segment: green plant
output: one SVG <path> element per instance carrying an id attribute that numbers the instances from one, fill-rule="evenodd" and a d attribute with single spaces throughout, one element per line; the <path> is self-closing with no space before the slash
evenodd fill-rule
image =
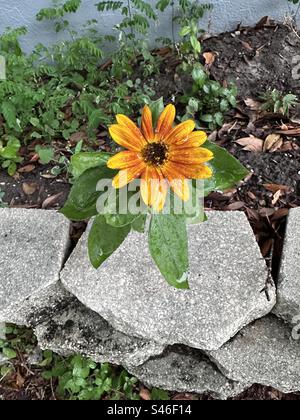
<path id="1" fill-rule="evenodd" d="M 289 116 L 290 112 L 293 107 L 299 103 L 297 95 L 291 94 L 285 94 L 276 89 L 268 91 L 261 95 L 261 98 L 263 102 L 261 109 L 266 111 L 270 111 L 276 113 L 280 112 L 284 115 Z"/>
<path id="2" fill-rule="evenodd" d="M 203 170 L 208 175 L 197 191 L 197 183 L 193 184 L 185 200 L 189 203 L 178 215 L 176 207 L 172 194 L 166 215 L 160 212 L 165 205 L 164 201 L 155 202 L 156 197 L 160 196 L 158 189 L 152 203 L 148 203 L 144 193 L 143 200 L 135 196 L 139 193 L 134 189 L 128 193 L 125 182 L 118 191 L 111 189 L 112 178 L 116 183 L 118 178 L 114 178 L 117 174 L 113 164 L 107 163 L 113 155 L 105 154 L 77 154 L 71 162 L 73 174 L 78 174 L 67 201 L 61 212 L 71 220 L 84 220 L 95 216 L 89 235 L 88 244 L 89 254 L 92 265 L 97 269 L 119 247 L 131 230 L 144 231 L 147 215 L 151 218 L 149 232 L 149 246 L 151 254 L 162 274 L 171 285 L 178 288 L 188 288 L 188 245 L 186 224 L 202 222 L 205 218 L 204 212 L 198 194 L 206 195 L 215 190 L 223 190 L 230 187 L 245 177 L 248 172 L 236 159 L 223 149 L 212 143 L 206 141 L 201 153 L 213 158 Z M 162 97 L 159 101 L 149 103 L 152 122 L 155 125 L 164 108 Z M 128 202 L 132 199 L 146 202 L 145 206 L 137 204 L 131 212 Z M 118 133 L 126 129 L 115 125 L 109 130 L 114 139 L 122 134 L 113 135 L 114 129 Z M 155 151 L 151 148 L 154 143 L 150 143 L 149 155 L 151 159 Z M 133 123 L 125 119 L 127 127 L 134 127 Z M 103 181 L 108 189 L 97 188 Z M 205 134 L 200 132 L 201 142 L 205 141 Z M 183 195 L 179 187 L 173 190 L 179 191 L 178 195 Z M 135 138 L 135 127 L 130 135 Z M 172 106 L 168 106 L 169 112 L 173 113 Z M 194 154 L 201 151 L 195 147 Z M 188 125 L 193 127 L 193 123 L 187 121 Z M 167 158 L 163 157 L 163 165 Z M 159 142 L 158 147 L 164 147 Z M 162 156 L 160 151 L 158 158 Z M 144 153 L 144 148 L 140 153 Z"/>
<path id="3" fill-rule="evenodd" d="M 0 382 L 14 371 L 14 367 L 12 362 L 21 354 L 25 355 L 32 351 L 36 344 L 35 338 L 31 330 L 27 328 L 21 327 L 16 326 L 12 324 L 4 324 L 3 323 L 4 327 L 1 331 L 4 337 L 0 339 L 0 355 L 8 361 L 1 366 L 0 367 Z"/>
<path id="4" fill-rule="evenodd" d="M 129 376 L 125 370 L 120 371 L 107 363 L 98 364 L 87 358 L 77 355 L 66 358 L 62 358 L 46 350 L 43 354 L 43 360 L 40 364 L 41 367 L 49 369 L 43 372 L 43 377 L 48 380 L 53 380 L 57 381 L 56 392 L 59 398 L 75 400 L 98 400 L 105 396 L 106 398 L 114 400 L 124 399 L 133 400 L 139 399 L 138 393 L 134 390 L 137 379 Z"/>

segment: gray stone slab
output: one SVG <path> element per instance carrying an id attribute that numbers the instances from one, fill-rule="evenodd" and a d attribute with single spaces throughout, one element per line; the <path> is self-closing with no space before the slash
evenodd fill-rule
<path id="1" fill-rule="evenodd" d="M 300 255 L 300 208 L 297 208 L 290 210 L 289 214 L 282 257 L 278 283 L 278 298 L 277 303 L 274 309 L 274 313 L 289 322 L 293 321 L 294 317 L 299 317 L 294 321 L 299 323 L 300 319 Z"/>
<path id="2" fill-rule="evenodd" d="M 26 300 L 18 310 L 11 314 L 7 321 L 22 325 L 26 325 L 33 328 L 41 348 L 51 350 L 64 356 L 68 356 L 77 353 L 91 358 L 97 362 L 110 362 L 115 364 L 138 365 L 145 362 L 150 356 L 162 354 L 164 347 L 148 340 L 128 336 L 115 330 L 102 318 L 97 314 L 84 306 L 58 283 L 40 291 Z"/>
<path id="3" fill-rule="evenodd" d="M 269 291 L 270 301 L 262 290 L 265 287 L 268 275 L 266 264 L 262 257 L 251 228 L 244 214 L 240 212 L 210 212 L 208 222 L 189 227 L 190 277 L 190 290 L 178 290 L 167 284 L 154 263 L 149 253 L 146 235 L 131 233 L 119 249 L 97 270 L 93 269 L 87 256 L 87 234 L 85 234 L 69 259 L 61 275 L 62 281 L 66 288 L 77 297 L 82 303 L 102 316 L 115 328 L 125 333 L 142 337 L 167 345 L 178 343 L 201 349 L 218 349 L 243 327 L 254 320 L 270 312 L 275 303 L 275 290 L 271 285 Z"/>
<path id="4" fill-rule="evenodd" d="M 197 393 L 202 394 L 206 393 L 215 398 L 224 399 L 238 395 L 251 386 L 250 384 L 243 384 L 229 380 L 221 373 L 201 351 L 182 346 L 174 346 L 167 349 L 163 355 L 152 358 L 142 365 L 137 367 L 128 367 L 129 372 L 135 376 L 148 387 L 157 387 L 171 391 Z"/>
<path id="5" fill-rule="evenodd" d="M 69 231 L 70 223 L 64 216 L 54 211 L 37 210 L 15 209 L 4 208 L 0 210 L 0 253 L 1 257 L 0 262 L 0 322 L 6 320 L 6 312 L 14 312 L 15 308 L 22 303 L 22 301 L 38 290 L 56 282 L 59 278 L 59 274 L 69 246 Z"/>
<path id="6" fill-rule="evenodd" d="M 281 320 L 272 315 L 256 321 L 252 325 L 248 326 L 239 333 L 233 340 L 226 344 L 221 349 L 208 353 L 211 359 L 227 377 L 240 382 L 247 381 L 273 387 L 280 391 L 285 393 L 296 392 L 300 390 L 300 342 L 293 339 L 292 329 Z"/>

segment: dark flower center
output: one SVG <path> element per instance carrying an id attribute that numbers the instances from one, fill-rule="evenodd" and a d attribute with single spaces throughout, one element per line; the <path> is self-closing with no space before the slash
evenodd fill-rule
<path id="1" fill-rule="evenodd" d="M 166 144 L 159 142 L 155 142 L 157 143 L 151 143 L 146 146 L 143 150 L 142 152 L 142 156 L 145 162 L 156 166 L 160 166 L 164 164 L 168 157 L 168 147 Z"/>

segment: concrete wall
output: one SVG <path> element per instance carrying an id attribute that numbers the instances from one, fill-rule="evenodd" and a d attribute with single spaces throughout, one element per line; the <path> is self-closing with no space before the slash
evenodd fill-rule
<path id="1" fill-rule="evenodd" d="M 204 20 L 203 25 L 206 29 L 210 21 L 210 27 L 212 32 L 220 32 L 233 29 L 240 22 L 247 24 L 255 24 L 261 16 L 269 15 L 278 19 L 283 19 L 284 15 L 288 12 L 297 8 L 285 0 L 206 0 L 215 6 L 210 16 Z M 9 26 L 16 27 L 25 25 L 28 29 L 29 33 L 24 39 L 23 44 L 25 49 L 29 51 L 39 42 L 48 45 L 55 42 L 60 39 L 61 35 L 56 35 L 50 22 L 37 22 L 35 18 L 36 13 L 42 8 L 51 6 L 51 0 L 0 0 L 0 34 Z M 99 21 L 99 27 L 103 33 L 111 33 L 113 25 L 121 19 L 118 13 L 107 12 L 100 14 L 95 7 L 96 0 L 83 0 L 80 12 L 75 15 L 71 15 L 70 18 L 75 27 L 79 27 L 82 22 L 97 17 Z M 152 39 L 162 36 L 171 37 L 171 13 L 167 11 L 160 17 L 160 21 L 156 24 L 153 32 Z M 153 0 L 147 0 L 154 4 L 157 2 Z"/>

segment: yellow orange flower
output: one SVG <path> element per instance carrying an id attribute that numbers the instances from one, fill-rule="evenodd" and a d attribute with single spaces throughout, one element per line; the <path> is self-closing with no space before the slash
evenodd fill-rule
<path id="1" fill-rule="evenodd" d="M 137 178 L 141 178 L 141 195 L 146 205 L 153 207 L 159 213 L 164 207 L 169 185 L 183 201 L 188 201 L 190 192 L 187 179 L 204 179 L 212 176 L 212 170 L 205 163 L 213 158 L 213 153 L 206 148 L 200 147 L 207 139 L 206 133 L 202 131 L 194 131 L 195 123 L 191 119 L 176 126 L 174 124 L 176 111 L 174 105 L 168 105 L 161 114 L 156 127 L 153 127 L 152 114 L 149 107 L 145 106 L 142 113 L 142 120 L 140 128 L 125 115 L 117 115 L 117 124 L 112 125 L 109 129 L 110 134 L 115 142 L 126 149 L 109 159 L 107 167 L 120 170 L 113 182 L 114 188 L 121 188 Z"/>

